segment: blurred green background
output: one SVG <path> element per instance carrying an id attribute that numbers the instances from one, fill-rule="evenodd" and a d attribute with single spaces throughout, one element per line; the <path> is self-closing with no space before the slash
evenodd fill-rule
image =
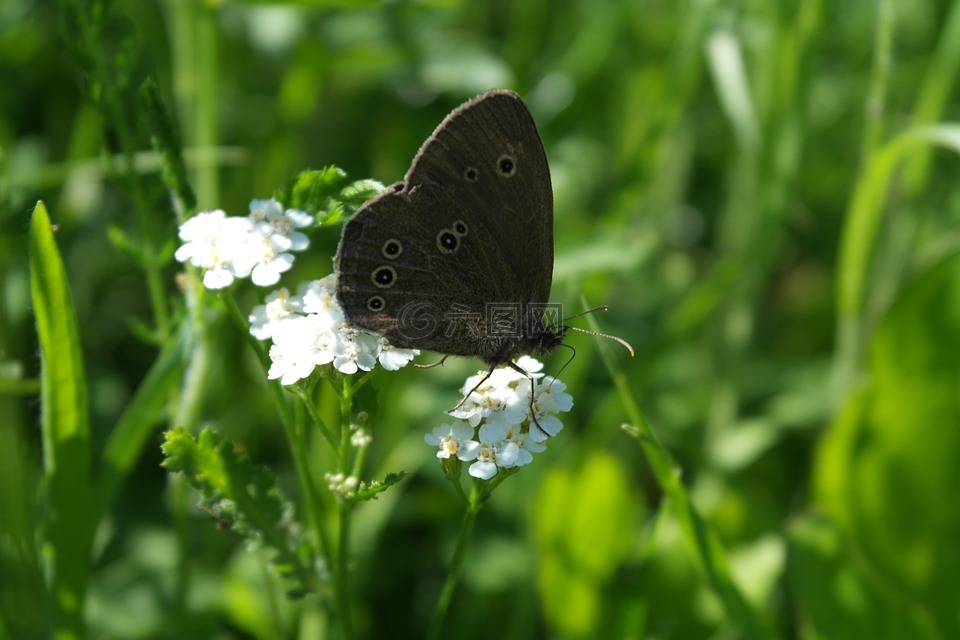
<path id="1" fill-rule="evenodd" d="M 176 302 L 178 265 L 169 260 L 178 222 L 154 152 L 138 88 L 151 75 L 177 124 L 199 209 L 221 208 L 235 216 L 306 168 L 337 164 L 355 178 L 399 181 L 419 146 L 450 109 L 491 87 L 512 88 L 523 96 L 540 128 L 554 180 L 556 256 L 553 302 L 611 305 L 598 326 L 633 343 L 636 359 L 584 335 L 567 336 L 579 355 L 561 373 L 576 404 L 547 452 L 499 488 L 478 521 L 444 637 L 739 638 L 636 441 L 619 428 L 629 416 L 597 349 L 607 349 L 661 442 L 671 452 L 696 508 L 722 543 L 735 581 L 769 636 L 791 638 L 960 638 L 960 375 L 960 162 L 960 100 L 955 81 L 960 55 L 960 1 L 689 0 L 590 1 L 201 3 L 182 0 L 3 0 L 0 11 L 0 618 L 13 638 L 20 616 L 43 615 L 29 594 L 43 592 L 22 553 L 43 500 L 37 343 L 27 268 L 28 215 L 40 198 L 51 212 L 76 307 L 89 386 L 94 460 L 157 353 L 153 292 L 124 242 L 147 242 L 159 250 L 162 296 Z M 324 637 L 323 615 L 312 601 L 286 603 L 256 557 L 192 505 L 189 494 L 160 468 L 161 430 L 174 426 L 159 416 L 139 461 L 96 531 L 86 618 L 94 638 L 219 637 Z M 372 478 L 403 469 L 413 476 L 358 510 L 354 530 L 357 629 L 368 637 L 423 637 L 449 562 L 463 511 L 423 441 L 480 363 L 453 359 L 442 368 L 382 374 L 361 398 L 375 439 L 368 464 Z M 285 442 L 244 336 L 220 317 L 200 416 L 295 488 Z M 317 229 L 287 284 L 329 274 L 340 227 Z M 247 310 L 263 295 L 248 288 L 237 293 Z M 556 373 L 567 357 L 562 350 L 546 367 Z"/>

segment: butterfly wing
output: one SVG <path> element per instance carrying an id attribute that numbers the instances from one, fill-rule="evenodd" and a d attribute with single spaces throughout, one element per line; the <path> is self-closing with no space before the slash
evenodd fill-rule
<path id="1" fill-rule="evenodd" d="M 544 150 L 531 116 L 515 93 L 496 91 L 482 95 L 452 112 L 421 148 L 403 182 L 365 204 L 345 226 L 337 259 L 339 300 L 352 324 L 385 336 L 399 346 L 422 348 L 453 355 L 482 356 L 489 353 L 490 311 L 515 309 L 518 322 L 527 303 L 548 300 L 552 271 L 552 192 Z"/>

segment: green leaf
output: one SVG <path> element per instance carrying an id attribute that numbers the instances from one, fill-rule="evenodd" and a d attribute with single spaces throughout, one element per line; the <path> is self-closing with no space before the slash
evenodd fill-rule
<path id="1" fill-rule="evenodd" d="M 36 318 L 41 360 L 41 415 L 44 451 L 44 478 L 48 494 L 47 533 L 44 552 L 50 560 L 50 581 L 55 607 L 54 627 L 57 634 L 66 637 L 82 637 L 84 628 L 83 609 L 90 567 L 90 547 L 92 535 L 90 434 L 87 389 L 76 319 L 63 262 L 55 243 L 49 217 L 41 201 L 34 209 L 30 231 L 30 264 L 32 301 Z"/>
<path id="2" fill-rule="evenodd" d="M 322 224 L 333 224 L 351 215 L 368 199 L 383 190 L 383 184 L 373 180 L 361 180 L 349 183 L 346 173 L 338 167 L 329 166 L 319 170 L 307 170 L 298 174 L 289 189 L 280 191 L 274 196 L 288 206 L 309 212 Z"/>
<path id="3" fill-rule="evenodd" d="M 245 457 L 236 452 L 230 443 L 210 429 L 204 429 L 196 439 L 181 427 L 167 433 L 162 449 L 167 458 L 161 465 L 170 471 L 184 473 L 191 485 L 200 492 L 200 508 L 210 514 L 221 527 L 232 529 L 252 544 L 266 547 L 273 552 L 271 563 L 278 575 L 289 582 L 288 596 L 298 597 L 318 589 L 322 577 L 315 574 L 315 563 L 295 521 L 293 505 L 281 493 L 272 474 L 264 469 L 258 469 Z"/>
<path id="4" fill-rule="evenodd" d="M 364 484 L 359 487 L 356 491 L 347 497 L 352 502 L 359 502 L 374 499 L 376 499 L 377 494 L 382 493 L 405 478 L 406 472 L 399 472 L 397 473 L 391 473 L 386 476 L 383 481 L 375 481 L 368 485 Z"/>
<path id="5" fill-rule="evenodd" d="M 942 637 L 960 637 L 960 619 L 956 614 L 956 576 L 960 574 L 960 510 L 956 505 L 956 489 L 960 483 L 960 405 L 956 400 L 960 371 L 960 256 L 955 256 L 930 269 L 908 284 L 878 327 L 869 348 L 867 381 L 851 396 L 826 435 L 815 467 L 816 495 L 870 570 L 873 587 L 891 589 L 904 615 L 921 610 L 933 619 Z"/>

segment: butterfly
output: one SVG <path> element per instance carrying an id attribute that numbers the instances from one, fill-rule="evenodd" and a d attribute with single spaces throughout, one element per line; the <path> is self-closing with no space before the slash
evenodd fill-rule
<path id="1" fill-rule="evenodd" d="M 452 111 L 423 144 L 403 179 L 364 204 L 345 225 L 336 260 L 338 299 L 350 324 L 385 337 L 395 346 L 433 351 L 445 355 L 478 357 L 492 369 L 510 366 L 534 382 L 532 376 L 513 362 L 520 354 L 548 355 L 559 345 L 569 327 L 563 325 L 558 306 L 549 304 L 553 265 L 553 194 L 546 155 L 535 122 L 522 100 L 513 91 L 493 90 L 474 98 Z"/>

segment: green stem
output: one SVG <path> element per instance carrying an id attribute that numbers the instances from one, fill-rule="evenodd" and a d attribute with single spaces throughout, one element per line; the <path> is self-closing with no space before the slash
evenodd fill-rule
<path id="1" fill-rule="evenodd" d="M 337 583 L 336 594 L 339 614 L 346 638 L 353 638 L 352 618 L 350 605 L 349 572 L 350 548 L 349 544 L 352 510 L 352 503 L 343 496 L 339 497 L 339 537 L 337 569 L 335 573 Z M 350 472 L 349 458 L 350 454 L 352 402 L 354 390 L 350 379 L 348 375 L 344 379 L 340 399 L 341 416 L 340 431 L 340 444 L 338 452 L 338 471 L 346 478 Z"/>
<path id="2" fill-rule="evenodd" d="M 313 393 L 312 389 L 308 389 L 299 392 L 300 397 L 304 400 L 305 405 L 321 435 L 333 451 L 337 451 L 338 447 L 332 431 L 313 401 Z"/>
<path id="3" fill-rule="evenodd" d="M 471 502 L 466 511 L 457 545 L 455 550 L 450 569 L 439 598 L 427 637 L 431 640 L 435 640 L 441 637 L 441 632 L 445 618 L 450 606 L 452 599 L 462 568 L 470 536 L 478 513 L 481 507 L 481 503 L 478 499 L 477 483 L 475 483 Z"/>
<path id="4" fill-rule="evenodd" d="M 885 107 L 887 88 L 891 67 L 891 53 L 895 13 L 895 3 L 891 0 L 879 0 L 872 65 L 865 110 L 865 128 L 861 156 L 861 164 L 865 165 L 882 141 L 883 135 L 883 118 Z"/>

